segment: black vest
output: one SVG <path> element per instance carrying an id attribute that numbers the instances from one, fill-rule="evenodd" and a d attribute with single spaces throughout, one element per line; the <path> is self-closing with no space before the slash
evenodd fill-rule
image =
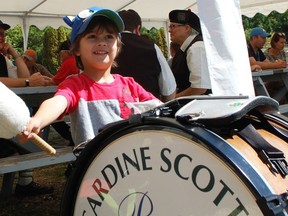
<path id="1" fill-rule="evenodd" d="M 159 62 L 157 56 L 156 50 L 154 46 L 154 42 L 150 40 L 131 33 L 121 33 L 121 39 L 123 44 L 122 49 L 119 55 L 116 60 L 118 67 L 112 69 L 112 73 L 116 73 L 125 76 L 133 77 L 144 89 L 152 93 L 155 97 L 160 98 L 160 93 L 158 79 L 161 71 L 161 67 Z"/>
<path id="2" fill-rule="evenodd" d="M 5 56 L 4 57 L 1 53 L 0 56 L 0 77 L 8 77 L 8 72 L 7 65 L 6 61 Z"/>
<path id="3" fill-rule="evenodd" d="M 189 81 L 190 72 L 187 65 L 186 54 L 187 56 L 187 51 L 195 42 L 199 41 L 203 41 L 202 35 L 197 35 L 191 42 L 188 46 L 184 52 L 180 49 L 178 50 L 173 59 L 172 64 L 172 68 L 171 68 L 175 78 L 177 86 L 178 91 L 176 92 L 180 92 L 186 89 L 191 86 L 191 83 Z M 208 90 L 204 93 L 207 94 L 211 93 L 211 90 Z"/>

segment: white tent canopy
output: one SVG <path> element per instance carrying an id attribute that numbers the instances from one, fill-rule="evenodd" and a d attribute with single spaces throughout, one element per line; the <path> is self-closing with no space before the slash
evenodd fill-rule
<path id="1" fill-rule="evenodd" d="M 23 1 L 15 0 L 10 0 L 5 2 L 5 4 L 0 10 L 0 19 L 12 25 L 13 26 L 17 24 L 25 26 L 34 25 L 38 26 L 39 28 L 43 28 L 49 25 L 53 27 L 58 27 L 64 24 L 61 18 L 65 15 L 76 15 L 81 10 L 91 6 L 95 6 L 106 7 L 118 11 L 124 9 L 129 9 L 131 8 L 137 11 L 145 21 L 163 22 L 167 21 L 168 13 L 174 9 L 187 9 L 189 8 L 194 12 L 198 13 L 197 2 L 196 0 L 183 0 L 179 1 L 169 0 L 122 0 L 120 1 L 104 0 L 27 0 Z M 268 15 L 272 10 L 276 10 L 280 12 L 285 12 L 288 8 L 288 0 L 240 0 L 241 13 L 249 17 L 253 16 L 258 12 Z"/>

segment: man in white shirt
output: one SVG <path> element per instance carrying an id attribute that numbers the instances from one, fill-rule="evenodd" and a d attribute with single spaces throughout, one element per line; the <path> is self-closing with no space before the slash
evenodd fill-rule
<path id="1" fill-rule="evenodd" d="M 181 51 L 177 52 L 173 60 L 172 66 L 172 70 L 176 80 L 177 86 L 177 92 L 176 97 L 186 96 L 193 95 L 200 95 L 213 93 L 211 91 L 211 85 L 205 48 L 204 43 L 202 38 L 200 22 L 198 16 L 189 10 L 174 10 L 169 13 L 170 26 L 169 24 L 169 30 L 171 41 L 177 43 L 181 45 Z"/>

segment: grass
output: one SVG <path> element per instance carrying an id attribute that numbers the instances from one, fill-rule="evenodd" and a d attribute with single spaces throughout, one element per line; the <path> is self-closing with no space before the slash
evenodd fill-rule
<path id="1" fill-rule="evenodd" d="M 30 197 L 26 197 L 22 199 L 16 198 L 14 195 L 6 199 L 0 199 L 0 216 L 60 216 L 60 208 L 66 181 L 65 172 L 67 167 L 67 163 L 55 165 L 34 169 L 33 174 L 34 181 L 44 186 L 53 186 L 55 191 L 51 194 Z M 66 145 L 68 143 L 62 138 L 51 128 L 49 135 L 49 139 L 48 143 L 53 145 L 62 144 Z M 3 175 L 0 175 L 0 186 L 2 186 Z M 15 177 L 14 184 L 17 184 L 17 179 Z"/>
<path id="2" fill-rule="evenodd" d="M 37 196 L 20 199 L 13 196 L 6 199 L 0 201 L 0 216 L 21 216 L 25 215 L 34 216 L 59 216 L 61 203 L 62 198 L 66 180 L 66 178 L 64 174 L 68 164 L 58 164 L 60 165 L 55 165 L 37 169 L 34 170 L 34 180 L 38 183 L 42 185 L 53 186 L 55 191 L 51 194 Z M 14 181 L 17 182 L 17 180 Z"/>

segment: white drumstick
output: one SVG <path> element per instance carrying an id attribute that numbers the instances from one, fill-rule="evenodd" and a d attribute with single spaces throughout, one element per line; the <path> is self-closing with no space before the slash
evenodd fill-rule
<path id="1" fill-rule="evenodd" d="M 24 101 L 8 88 L 0 82 L 0 137 L 3 138 L 9 139 L 23 132 L 24 129 L 30 119 L 30 114 L 29 110 Z M 33 142 L 46 152 L 52 155 L 56 154 L 56 150 L 41 138 L 37 134 L 33 133 Z"/>

